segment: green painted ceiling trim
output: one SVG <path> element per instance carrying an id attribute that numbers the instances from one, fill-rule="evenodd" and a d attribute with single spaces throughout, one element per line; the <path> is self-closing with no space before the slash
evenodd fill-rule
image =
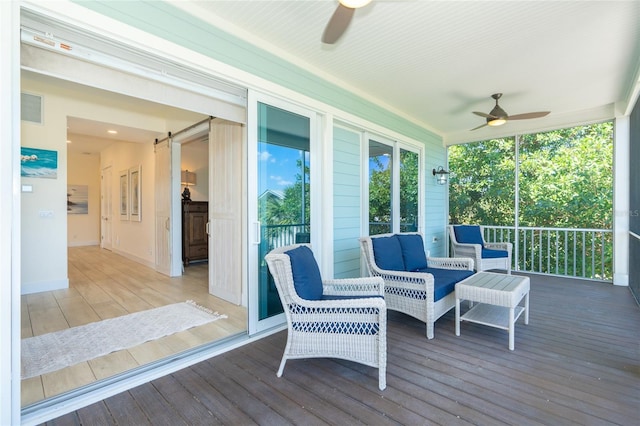
<path id="1" fill-rule="evenodd" d="M 428 145 L 442 147 L 441 138 L 432 132 L 386 110 L 382 107 L 360 97 L 268 52 L 223 31 L 183 11 L 168 3 L 159 1 L 116 1 L 100 0 L 92 1 L 72 0 L 80 5 L 96 12 L 114 19 L 240 69 L 340 109 L 351 113 L 417 140 L 423 141 Z"/>

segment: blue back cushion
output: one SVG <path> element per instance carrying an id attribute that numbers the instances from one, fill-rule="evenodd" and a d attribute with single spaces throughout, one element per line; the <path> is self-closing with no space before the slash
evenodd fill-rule
<path id="1" fill-rule="evenodd" d="M 407 271 L 414 271 L 427 267 L 427 261 L 424 249 L 423 241 L 421 235 L 415 234 L 398 234 L 397 237 L 400 242 L 405 269 Z"/>
<path id="2" fill-rule="evenodd" d="M 508 257 L 508 252 L 504 250 L 500 250 L 488 249 L 483 248 L 482 250 L 481 257 L 484 258 L 504 258 Z"/>
<path id="3" fill-rule="evenodd" d="M 301 246 L 295 249 L 290 250 L 285 253 L 289 256 L 291 264 L 295 290 L 299 297 L 309 300 L 321 300 L 323 293 L 323 289 L 320 271 L 312 251 L 306 246 Z"/>
<path id="4" fill-rule="evenodd" d="M 474 271 L 464 270 L 458 270 L 435 268 L 424 268 L 418 272 L 426 272 L 431 273 L 434 277 L 434 301 L 437 301 L 446 296 L 455 290 L 455 284 L 465 279 L 474 274 Z"/>
<path id="5" fill-rule="evenodd" d="M 454 230 L 456 239 L 459 243 L 473 244 L 477 244 L 484 245 L 482 236 L 480 231 L 480 227 L 476 225 L 460 225 L 454 226 Z"/>
<path id="6" fill-rule="evenodd" d="M 374 254 L 375 262 L 378 267 L 385 270 L 405 271 L 405 267 L 402 255 L 402 249 L 399 240 L 396 235 L 389 237 L 383 237 L 371 238 Z"/>

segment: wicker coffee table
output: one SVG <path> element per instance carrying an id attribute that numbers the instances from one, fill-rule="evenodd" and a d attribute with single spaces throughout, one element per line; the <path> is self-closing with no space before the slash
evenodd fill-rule
<path id="1" fill-rule="evenodd" d="M 455 309 L 455 330 L 456 336 L 460 336 L 460 321 L 466 321 L 473 322 L 497 328 L 508 330 L 509 334 L 509 349 L 514 351 L 514 339 L 515 323 L 522 313 L 524 313 L 524 321 L 527 325 L 529 321 L 529 299 L 530 281 L 528 277 L 487 272 L 479 272 L 456 284 L 455 289 L 456 304 Z M 460 312 L 460 300 L 467 300 L 472 303 L 477 302 L 474 306 L 461 317 Z M 524 306 L 519 304 L 524 298 Z"/>

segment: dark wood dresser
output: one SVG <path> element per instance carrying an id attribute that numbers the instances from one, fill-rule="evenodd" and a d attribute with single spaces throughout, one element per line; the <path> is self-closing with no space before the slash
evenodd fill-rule
<path id="1" fill-rule="evenodd" d="M 208 219 L 208 201 L 182 201 L 182 233 L 183 237 L 182 250 L 183 265 L 188 266 L 190 262 L 201 260 L 208 260 L 208 240 L 206 230 L 206 226 Z"/>

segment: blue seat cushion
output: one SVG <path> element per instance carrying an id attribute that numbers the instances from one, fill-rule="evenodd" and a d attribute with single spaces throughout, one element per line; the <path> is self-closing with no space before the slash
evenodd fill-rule
<path id="1" fill-rule="evenodd" d="M 423 238 L 418 234 L 398 234 L 397 237 L 400 243 L 402 251 L 402 255 L 406 272 L 407 271 L 414 271 L 427 267 L 427 260 L 424 249 Z"/>
<path id="2" fill-rule="evenodd" d="M 291 264 L 295 290 L 299 297 L 308 300 L 321 300 L 323 293 L 323 288 L 321 276 L 318 265 L 310 248 L 306 246 L 300 246 L 300 247 L 290 250 L 285 253 L 289 256 Z"/>
<path id="3" fill-rule="evenodd" d="M 455 290 L 455 284 L 463 280 L 474 274 L 474 271 L 464 270 L 459 270 L 436 268 L 424 268 L 417 272 L 426 272 L 431 273 L 434 277 L 434 301 L 438 301 Z"/>
<path id="4" fill-rule="evenodd" d="M 481 258 L 504 258 L 508 257 L 508 252 L 504 250 L 498 250 L 482 248 Z"/>
<path id="5" fill-rule="evenodd" d="M 454 227 L 454 231 L 457 242 L 467 244 L 478 244 L 482 246 L 485 245 L 480 231 L 480 227 L 476 225 L 458 225 Z"/>
<path id="6" fill-rule="evenodd" d="M 389 270 L 404 271 L 405 269 L 404 261 L 402 255 L 402 249 L 399 240 L 396 235 L 388 237 L 383 237 L 371 238 L 374 254 L 374 259 L 377 266 L 384 270 Z"/>

